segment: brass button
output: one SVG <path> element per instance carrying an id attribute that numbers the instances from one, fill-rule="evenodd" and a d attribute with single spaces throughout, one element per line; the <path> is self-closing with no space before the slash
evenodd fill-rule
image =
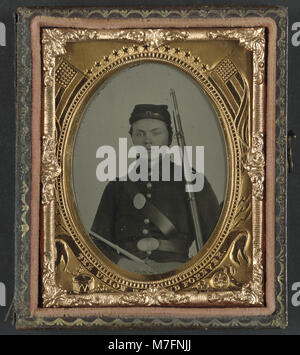
<path id="1" fill-rule="evenodd" d="M 148 229 L 143 229 L 142 232 L 145 236 L 146 235 L 149 233 Z"/>
<path id="2" fill-rule="evenodd" d="M 152 186 L 152 183 L 148 182 L 146 185 L 146 186 L 149 190 Z"/>
<path id="3" fill-rule="evenodd" d="M 146 202 L 146 199 L 142 193 L 138 193 L 134 196 L 133 200 L 133 204 L 136 209 L 142 209 L 144 206 Z"/>
<path id="4" fill-rule="evenodd" d="M 146 193 L 146 197 L 150 199 L 152 196 L 149 192 L 147 195 Z"/>
<path id="5" fill-rule="evenodd" d="M 151 223 L 150 222 L 150 221 L 147 217 L 145 220 L 144 218 L 144 223 L 147 224 Z"/>

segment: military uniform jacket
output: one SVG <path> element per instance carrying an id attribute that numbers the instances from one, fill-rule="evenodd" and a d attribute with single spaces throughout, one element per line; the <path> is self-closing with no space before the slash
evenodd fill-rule
<path id="1" fill-rule="evenodd" d="M 109 182 L 104 191 L 92 226 L 91 230 L 101 236 L 142 259 L 149 257 L 146 252 L 139 250 L 137 246 L 138 241 L 146 237 L 152 237 L 158 240 L 169 240 L 175 247 L 175 251 L 153 250 L 150 257 L 153 260 L 159 262 L 185 262 L 188 260 L 189 249 L 192 243 L 195 239 L 194 235 L 192 219 L 189 209 L 188 199 L 184 181 L 174 181 L 174 179 L 170 181 L 115 181 Z M 195 193 L 197 203 L 202 235 L 204 242 L 208 239 L 216 224 L 220 213 L 220 208 L 215 194 L 206 178 L 205 177 L 202 191 Z M 128 193 L 128 184 L 135 184 L 136 189 L 145 196 L 147 200 L 153 204 L 176 227 L 176 233 L 171 235 L 164 235 L 158 227 L 150 218 L 135 207 L 133 199 Z M 95 243 L 104 254 L 110 259 L 116 263 L 123 255 L 119 254 L 111 247 L 96 239 L 91 236 Z M 174 163 L 172 163 L 170 177 L 173 178 Z"/>

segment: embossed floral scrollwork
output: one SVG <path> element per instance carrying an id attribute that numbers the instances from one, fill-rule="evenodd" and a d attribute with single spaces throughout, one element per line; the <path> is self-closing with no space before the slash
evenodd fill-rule
<path id="1" fill-rule="evenodd" d="M 55 278 L 55 268 L 53 260 L 53 255 L 49 253 L 44 255 L 44 259 L 43 280 L 43 305 L 46 307 L 53 307 L 57 303 L 64 301 L 67 297 L 67 292 L 56 285 Z"/>
<path id="2" fill-rule="evenodd" d="M 52 87 L 54 84 L 54 80 L 55 60 L 56 56 L 65 54 L 66 52 L 65 46 L 67 42 L 72 42 L 78 40 L 87 40 L 100 39 L 102 34 L 97 31 L 93 30 L 74 30 L 66 31 L 62 30 L 55 28 L 57 29 L 45 29 L 43 32 L 42 44 L 43 46 L 43 58 L 44 80 L 44 85 Z"/>
<path id="3" fill-rule="evenodd" d="M 234 291 L 214 292 L 208 293 L 208 297 L 207 299 L 209 303 L 214 303 L 221 304 L 228 303 L 257 305 L 262 303 L 261 295 L 256 293 L 253 287 L 252 283 L 247 283 L 249 284 L 244 285 L 240 291 Z"/>
<path id="4" fill-rule="evenodd" d="M 144 306 L 157 306 L 165 304 L 184 304 L 189 302 L 189 296 L 177 293 L 174 292 L 159 286 L 150 287 L 145 290 L 139 291 L 134 291 L 121 297 L 122 304 L 129 305 L 141 304 Z"/>
<path id="5" fill-rule="evenodd" d="M 250 149 L 247 154 L 246 162 L 244 166 L 249 176 L 252 183 L 253 189 L 253 194 L 256 199 L 261 200 L 263 199 L 264 191 L 264 180 L 265 176 L 264 171 L 265 165 L 265 161 L 263 149 L 264 144 L 263 137 L 263 133 L 257 131 L 252 137 L 252 144 Z"/>
<path id="6" fill-rule="evenodd" d="M 61 173 L 61 168 L 57 162 L 56 153 L 56 143 L 54 139 L 48 136 L 43 136 L 42 160 L 42 172 L 41 176 L 42 188 L 42 204 L 46 205 L 50 203 L 54 198 L 54 186 L 56 179 Z"/>
<path id="7" fill-rule="evenodd" d="M 138 30 L 120 31 L 118 35 L 118 39 L 123 39 L 130 40 L 136 42 L 141 42 L 145 43 L 151 47 L 156 48 L 168 42 L 178 40 L 183 40 L 187 38 L 189 34 L 187 31 L 173 31 L 158 29 L 151 29 L 147 30 Z"/>

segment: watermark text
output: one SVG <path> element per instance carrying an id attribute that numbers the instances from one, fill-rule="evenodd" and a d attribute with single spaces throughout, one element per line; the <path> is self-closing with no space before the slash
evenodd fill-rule
<path id="1" fill-rule="evenodd" d="M 127 138 L 119 138 L 118 155 L 114 147 L 108 145 L 100 146 L 96 152 L 96 158 L 102 159 L 96 168 L 96 176 L 99 182 L 110 181 L 115 181 L 118 175 L 118 181 L 127 181 L 128 179 L 132 181 L 186 181 L 185 188 L 187 192 L 198 192 L 202 190 L 204 185 L 204 146 L 185 146 L 182 148 L 178 146 L 152 146 L 147 148 L 143 146 L 133 146 L 128 149 Z M 195 152 L 195 169 L 192 168 L 193 156 L 193 149 Z M 171 158 L 173 158 L 174 164 L 172 163 Z"/>

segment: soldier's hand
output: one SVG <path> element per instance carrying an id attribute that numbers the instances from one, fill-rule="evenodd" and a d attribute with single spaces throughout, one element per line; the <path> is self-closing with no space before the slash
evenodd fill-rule
<path id="1" fill-rule="evenodd" d="M 145 264 L 140 262 L 136 262 L 126 258 L 121 258 L 118 263 L 118 267 L 119 266 L 125 269 L 138 273 L 146 274 L 150 274 L 153 273 L 153 269 L 149 266 Z"/>

